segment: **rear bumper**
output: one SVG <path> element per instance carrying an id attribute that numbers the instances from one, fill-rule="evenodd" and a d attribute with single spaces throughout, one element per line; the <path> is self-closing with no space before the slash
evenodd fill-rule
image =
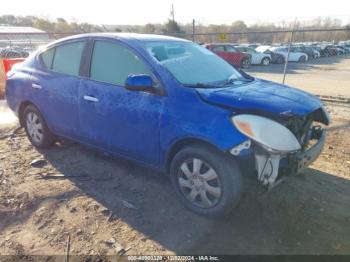
<path id="1" fill-rule="evenodd" d="M 317 130 L 317 132 L 315 131 L 312 135 L 314 139 L 317 139 L 317 142 L 311 147 L 305 151 L 299 152 L 295 154 L 290 157 L 290 166 L 291 170 L 289 170 L 293 173 L 300 173 L 314 161 L 315 161 L 322 151 L 325 143 L 326 137 L 326 130 L 322 129 L 323 130 Z"/>

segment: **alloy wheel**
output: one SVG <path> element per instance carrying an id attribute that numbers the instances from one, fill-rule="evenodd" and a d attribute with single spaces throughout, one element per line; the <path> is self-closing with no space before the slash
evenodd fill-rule
<path id="1" fill-rule="evenodd" d="M 268 58 L 264 58 L 263 61 L 263 65 L 267 66 L 268 65 L 270 64 L 270 60 Z"/>
<path id="2" fill-rule="evenodd" d="M 242 63 L 242 67 L 244 68 L 248 68 L 250 65 L 250 60 L 248 59 L 244 59 Z"/>
<path id="3" fill-rule="evenodd" d="M 26 117 L 26 125 L 28 132 L 29 135 L 34 142 L 39 143 L 42 141 L 43 137 L 43 125 L 38 115 L 33 112 L 29 112 Z"/>
<path id="4" fill-rule="evenodd" d="M 201 208 L 211 208 L 215 206 L 219 201 L 222 195 L 222 188 L 220 179 L 216 171 L 209 164 L 202 160 L 197 158 L 193 158 L 185 161 L 181 164 L 178 173 L 178 184 L 181 192 L 186 198 L 192 204 Z"/>

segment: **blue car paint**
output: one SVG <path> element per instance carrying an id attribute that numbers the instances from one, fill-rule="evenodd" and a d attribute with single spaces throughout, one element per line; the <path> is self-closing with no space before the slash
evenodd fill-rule
<path id="1" fill-rule="evenodd" d="M 255 81 L 244 85 L 220 88 L 212 89 L 202 89 L 198 91 L 205 101 L 215 104 L 228 107 L 242 111 L 253 109 L 254 110 L 259 110 L 277 114 L 284 113 L 287 109 L 292 115 L 299 116 L 303 116 L 316 110 L 322 106 L 322 102 L 316 97 L 301 90 L 265 80 L 257 79 Z"/>
<path id="2" fill-rule="evenodd" d="M 21 104 L 26 101 L 33 103 L 42 113 L 51 131 L 57 135 L 77 141 L 111 153 L 116 156 L 120 156 L 137 161 L 142 164 L 165 171 L 169 154 L 174 146 L 188 139 L 194 139 L 204 141 L 216 147 L 224 152 L 248 139 L 234 127 L 230 120 L 231 115 L 241 110 L 250 109 L 275 112 L 279 112 L 288 110 L 297 115 L 304 115 L 322 106 L 318 99 L 301 91 L 263 80 L 257 80 L 252 83 L 236 87 L 228 87 L 215 89 L 189 88 L 182 85 L 158 62 L 153 59 L 142 46 L 143 42 L 156 40 L 179 41 L 187 41 L 175 38 L 126 34 L 89 34 L 84 36 L 76 36 L 53 43 L 49 47 L 72 41 L 81 40 L 103 39 L 124 45 L 133 51 L 148 64 L 164 94 L 159 95 L 136 91 L 132 91 L 88 79 L 86 75 L 79 77 L 67 76 L 49 71 L 42 66 L 38 59 L 39 52 L 29 58 L 23 63 L 14 69 L 15 75 L 7 80 L 6 98 L 11 109 L 18 113 Z M 83 99 L 84 95 L 96 96 L 99 100 L 98 104 L 89 103 Z M 40 84 L 43 88 L 39 90 L 31 88 L 31 83 Z"/>

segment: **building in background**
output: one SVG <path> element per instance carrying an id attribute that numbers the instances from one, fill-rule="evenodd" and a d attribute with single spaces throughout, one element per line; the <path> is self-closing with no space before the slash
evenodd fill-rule
<path id="1" fill-rule="evenodd" d="M 50 41 L 49 34 L 42 30 L 31 27 L 22 27 L 12 26 L 0 25 L 0 48 L 15 46 L 17 46 L 29 49 L 35 49 L 39 46 L 45 44 Z"/>

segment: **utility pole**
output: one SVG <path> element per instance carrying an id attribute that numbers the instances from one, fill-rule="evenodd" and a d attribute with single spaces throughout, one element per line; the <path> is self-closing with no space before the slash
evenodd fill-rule
<path id="1" fill-rule="evenodd" d="M 172 4 L 171 12 L 171 16 L 174 23 L 175 21 L 175 16 L 174 9 L 174 5 Z"/>
<path id="2" fill-rule="evenodd" d="M 287 72 L 287 70 L 289 59 L 291 46 L 293 42 L 294 37 L 294 33 L 297 21 L 296 17 L 295 20 L 292 30 L 291 35 L 289 41 L 287 54 L 285 63 L 284 67 L 283 76 L 282 84 L 285 84 L 285 80 Z"/>
<path id="3" fill-rule="evenodd" d="M 192 41 L 195 42 L 195 19 L 193 19 L 192 24 Z"/>

